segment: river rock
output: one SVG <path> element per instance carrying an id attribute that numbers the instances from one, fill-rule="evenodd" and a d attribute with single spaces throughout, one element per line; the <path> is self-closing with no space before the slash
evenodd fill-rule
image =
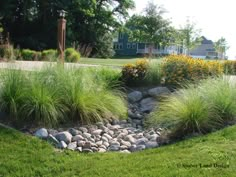
<path id="1" fill-rule="evenodd" d="M 158 87 L 148 90 L 148 94 L 152 97 L 157 97 L 170 94 L 171 93 L 169 89 L 166 87 Z"/>
<path id="2" fill-rule="evenodd" d="M 142 92 L 138 91 L 133 91 L 135 92 L 132 92 L 128 94 L 128 98 L 129 102 L 133 103 L 136 102 L 140 101 L 142 98 L 143 97 Z"/>
<path id="3" fill-rule="evenodd" d="M 96 147 L 91 147 L 91 150 L 94 152 L 98 152 L 98 148 Z"/>
<path id="4" fill-rule="evenodd" d="M 134 144 L 136 141 L 137 140 L 130 135 L 128 135 L 123 139 L 126 141 L 128 141 L 132 144 Z"/>
<path id="5" fill-rule="evenodd" d="M 140 103 L 140 109 L 142 112 L 149 113 L 155 108 L 156 105 L 157 107 L 157 103 L 156 99 L 155 99 L 151 97 L 143 99 Z"/>
<path id="6" fill-rule="evenodd" d="M 57 145 L 59 144 L 59 141 L 52 135 L 50 133 L 47 139 L 48 142 L 56 146 Z"/>
<path id="7" fill-rule="evenodd" d="M 48 133 L 47 129 L 43 128 L 42 128 L 38 130 L 37 130 L 34 135 L 39 138 L 46 139 L 48 137 Z"/>
<path id="8" fill-rule="evenodd" d="M 77 135 L 72 137 L 72 142 L 75 141 L 81 141 L 85 139 L 82 135 Z"/>
<path id="9" fill-rule="evenodd" d="M 109 141 L 110 140 L 113 138 L 111 136 L 106 133 L 102 135 L 104 136 L 102 137 L 106 137 Z"/>
<path id="10" fill-rule="evenodd" d="M 66 132 L 61 132 L 55 135 L 55 138 L 59 141 L 63 141 L 68 144 L 70 143 L 72 139 L 72 135 L 68 132 L 64 131 Z"/>
<path id="11" fill-rule="evenodd" d="M 86 141 L 84 145 L 83 148 L 87 149 L 91 149 L 91 142 L 87 141 L 87 143 Z"/>
<path id="12" fill-rule="evenodd" d="M 109 141 L 104 135 L 101 139 L 102 141 L 107 142 Z"/>
<path id="13" fill-rule="evenodd" d="M 121 140 L 120 144 L 121 142 L 121 145 L 127 146 L 128 148 L 131 147 L 131 143 L 127 141 Z"/>
<path id="14" fill-rule="evenodd" d="M 121 147 L 120 145 L 120 150 L 124 150 L 128 149 L 128 147 L 124 145 L 122 145 Z"/>
<path id="15" fill-rule="evenodd" d="M 150 148 L 154 148 L 158 147 L 158 143 L 154 141 L 148 141 L 146 144 L 146 148 L 149 149 Z"/>
<path id="16" fill-rule="evenodd" d="M 88 139 L 89 138 L 92 136 L 90 133 L 83 133 L 82 137 L 83 135 L 83 137 Z"/>
<path id="17" fill-rule="evenodd" d="M 81 134 L 82 132 L 73 128 L 71 128 L 68 130 L 71 135 L 74 136 Z"/>
<path id="18" fill-rule="evenodd" d="M 104 141 L 103 144 L 107 149 L 110 145 L 109 143 Z"/>
<path id="19" fill-rule="evenodd" d="M 100 134 L 104 131 L 100 129 L 96 129 L 98 130 L 94 130 L 91 134 L 96 136 L 97 135 L 102 135 Z"/>
<path id="20" fill-rule="evenodd" d="M 78 147 L 77 146 L 76 151 L 81 152 L 82 152 L 82 147 Z"/>
<path id="21" fill-rule="evenodd" d="M 67 145 L 64 141 L 60 141 L 57 146 L 59 149 L 64 149 L 68 146 Z"/>
<path id="22" fill-rule="evenodd" d="M 120 145 L 118 144 L 114 144 L 112 145 L 107 149 L 110 151 L 119 151 L 120 147 Z"/>
<path id="23" fill-rule="evenodd" d="M 77 147 L 77 142 L 73 142 L 68 144 L 67 149 L 72 150 L 74 151 Z"/>
<path id="24" fill-rule="evenodd" d="M 146 145 L 146 142 L 148 142 L 148 139 L 146 138 L 140 138 L 142 139 L 138 139 L 136 142 L 136 145 Z"/>
<path id="25" fill-rule="evenodd" d="M 96 142 L 97 146 L 101 146 L 103 143 L 103 141 L 100 141 Z"/>
<path id="26" fill-rule="evenodd" d="M 81 133 L 87 133 L 88 131 L 88 129 L 84 127 L 80 127 L 79 130 L 83 132 Z"/>
<path id="27" fill-rule="evenodd" d="M 126 154 L 132 153 L 128 150 L 123 150 L 119 152 L 124 153 L 128 153 Z"/>
<path id="28" fill-rule="evenodd" d="M 88 153 L 93 153 L 93 150 L 85 148 L 85 149 L 82 150 L 83 152 Z"/>
<path id="29" fill-rule="evenodd" d="M 85 143 L 85 141 L 78 141 L 77 144 L 78 147 L 84 147 Z"/>
<path id="30" fill-rule="evenodd" d="M 106 151 L 106 149 L 102 148 L 98 148 L 98 152 L 103 153 L 107 152 Z"/>

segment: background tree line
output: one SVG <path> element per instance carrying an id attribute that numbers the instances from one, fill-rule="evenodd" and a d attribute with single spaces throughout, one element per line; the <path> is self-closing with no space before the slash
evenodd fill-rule
<path id="1" fill-rule="evenodd" d="M 200 31 L 193 22 L 187 20 L 185 25 L 176 30 L 171 24 L 171 20 L 163 17 L 167 11 L 162 7 L 150 1 L 142 13 L 133 15 L 129 18 L 128 11 L 136 6 L 133 0 L 8 0 L 6 1 L 0 1 L 0 23 L 5 31 L 10 33 L 11 40 L 15 46 L 20 46 L 20 48 L 27 48 L 35 50 L 42 50 L 52 48 L 56 48 L 57 44 L 57 28 L 58 10 L 63 9 L 68 12 L 67 17 L 67 27 L 66 38 L 67 46 L 80 46 L 82 55 L 89 51 L 88 55 L 94 57 L 110 57 L 114 54 L 113 47 L 113 40 L 115 32 L 119 31 L 128 33 L 130 41 L 137 42 L 146 42 L 150 44 L 151 50 L 154 46 L 163 47 L 172 44 L 185 47 L 187 53 L 201 43 Z M 215 46 L 217 52 L 224 53 L 228 49 L 226 39 L 217 41 Z M 0 25 L 0 32 L 2 31 Z"/>
<path id="2" fill-rule="evenodd" d="M 56 48 L 57 34 L 57 28 L 58 10 L 63 9 L 68 12 L 67 21 L 67 45 L 71 46 L 73 43 L 82 45 L 85 47 L 89 46 L 92 49 L 91 54 L 96 56 L 105 57 L 104 54 L 111 52 L 112 46 L 107 48 L 112 42 L 113 37 L 111 33 L 121 26 L 123 19 L 128 16 L 128 10 L 134 7 L 134 0 L 61 0 L 9 0 L 5 1 L 0 1 L 0 12 L 1 22 L 5 31 L 10 32 L 11 40 L 15 45 L 18 45 L 22 48 L 27 48 L 37 50 L 41 50 L 51 48 Z"/>

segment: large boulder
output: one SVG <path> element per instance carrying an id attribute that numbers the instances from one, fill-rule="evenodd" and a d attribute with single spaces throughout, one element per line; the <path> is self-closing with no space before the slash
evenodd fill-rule
<path id="1" fill-rule="evenodd" d="M 148 90 L 148 94 L 152 97 L 159 97 L 165 95 L 167 95 L 171 93 L 169 89 L 166 87 L 158 87 Z"/>
<path id="2" fill-rule="evenodd" d="M 72 135 L 68 132 L 64 131 L 66 132 L 61 132 L 55 135 L 55 138 L 59 141 L 63 141 L 68 144 L 70 143 L 72 139 Z"/>
<path id="3" fill-rule="evenodd" d="M 39 138 L 46 139 L 48 137 L 48 133 L 47 129 L 43 128 L 42 128 L 38 130 L 37 130 L 34 135 Z"/>
<path id="4" fill-rule="evenodd" d="M 140 101 L 142 98 L 143 97 L 142 92 L 138 91 L 133 91 L 135 92 L 132 92 L 128 94 L 128 98 L 129 102 L 134 103 Z"/>
<path id="5" fill-rule="evenodd" d="M 151 97 L 150 97 L 148 98 L 143 99 L 140 103 L 140 110 L 145 113 L 150 113 L 158 104 L 158 102 L 156 101 L 157 100 Z"/>

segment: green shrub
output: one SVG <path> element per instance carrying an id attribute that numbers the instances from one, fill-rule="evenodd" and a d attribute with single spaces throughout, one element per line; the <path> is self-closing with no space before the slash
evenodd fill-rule
<path id="1" fill-rule="evenodd" d="M 236 61 L 224 61 L 223 64 L 224 69 L 224 73 L 228 75 L 236 75 Z"/>
<path id="2" fill-rule="evenodd" d="M 20 60 L 22 58 L 21 55 L 21 50 L 19 49 L 14 49 L 14 55 L 16 60 Z"/>
<path id="3" fill-rule="evenodd" d="M 138 85 L 142 83 L 146 75 L 148 67 L 148 61 L 143 59 L 140 60 L 139 60 L 134 64 L 127 64 L 123 66 L 122 71 L 122 80 L 128 85 Z"/>
<path id="4" fill-rule="evenodd" d="M 51 49 L 47 50 L 42 51 L 41 60 L 46 61 L 57 61 L 58 55 L 58 54 L 57 50 Z"/>
<path id="5" fill-rule="evenodd" d="M 27 49 L 23 49 L 21 53 L 21 56 L 23 60 L 28 61 L 36 61 L 40 59 L 41 57 L 41 53 L 39 52 Z"/>
<path id="6" fill-rule="evenodd" d="M 78 52 L 73 48 L 67 48 L 65 51 L 65 61 L 68 62 L 78 62 L 80 59 L 80 53 Z"/>
<path id="7" fill-rule="evenodd" d="M 1 45 L 0 48 L 0 57 L 8 60 L 14 60 L 15 59 L 14 50 L 13 46 L 11 45 Z"/>

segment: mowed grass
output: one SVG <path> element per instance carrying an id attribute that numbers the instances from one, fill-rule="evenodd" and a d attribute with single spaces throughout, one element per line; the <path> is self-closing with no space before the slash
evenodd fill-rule
<path id="1" fill-rule="evenodd" d="M 145 59 L 143 58 L 138 58 L 122 59 L 115 59 L 117 58 L 111 59 L 106 59 L 90 58 L 81 58 L 79 62 L 81 64 L 86 64 L 97 65 L 118 66 L 122 66 L 126 64 L 133 63 L 134 63 L 138 60 L 141 59 Z M 161 59 L 153 59 L 151 60 L 159 61 L 163 61 L 162 57 Z"/>
<path id="2" fill-rule="evenodd" d="M 131 154 L 110 153 L 100 154 L 81 154 L 69 151 L 60 152 L 45 142 L 33 137 L 25 135 L 16 131 L 0 128 L 0 176 L 48 176 L 83 176 L 87 177 L 91 176 L 100 177 L 135 177 L 178 176 L 195 177 L 203 176 L 226 177 L 233 177 L 236 173 L 236 125 L 206 136 L 198 137 L 163 147 Z"/>

